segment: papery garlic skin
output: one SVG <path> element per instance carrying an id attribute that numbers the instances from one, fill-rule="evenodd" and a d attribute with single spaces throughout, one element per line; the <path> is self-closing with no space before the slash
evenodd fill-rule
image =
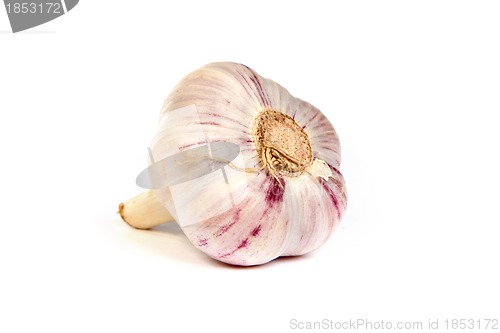
<path id="1" fill-rule="evenodd" d="M 239 166 L 253 172 L 239 171 L 241 179 L 231 183 L 231 198 L 233 205 L 228 209 L 213 199 L 224 191 L 224 184 L 212 184 L 208 181 L 198 183 L 199 189 L 195 192 L 186 194 L 181 208 L 175 205 L 170 188 L 158 190 L 158 198 L 175 218 L 181 209 L 183 215 L 198 214 L 200 210 L 208 212 L 204 220 L 186 225 L 180 224 L 185 234 L 194 245 L 213 258 L 234 265 L 256 265 L 268 262 L 280 256 L 302 255 L 316 249 L 326 241 L 340 221 L 346 208 L 347 198 L 344 180 L 339 170 L 341 160 L 339 139 L 333 127 L 326 117 L 314 106 L 290 95 L 287 90 L 271 80 L 262 77 L 246 66 L 234 63 L 225 62 L 209 64 L 187 75 L 174 89 L 165 102 L 161 114 L 169 120 L 161 122 L 151 145 L 153 156 L 160 158 L 210 142 L 230 142 L 240 146 L 240 157 L 244 164 Z M 313 156 L 304 168 L 288 169 L 298 172 L 286 173 L 281 169 L 263 168 L 263 153 L 259 154 L 255 134 L 256 120 L 261 113 L 266 111 L 286 114 L 301 127 L 307 136 Z M 196 109 L 196 117 L 176 111 L 193 105 Z M 168 117 L 171 111 L 174 117 Z"/>

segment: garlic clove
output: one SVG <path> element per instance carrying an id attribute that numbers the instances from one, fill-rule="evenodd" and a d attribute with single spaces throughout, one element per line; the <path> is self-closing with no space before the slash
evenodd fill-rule
<path id="1" fill-rule="evenodd" d="M 313 179 L 307 182 L 298 177 L 287 180 L 283 190 L 274 178 L 261 179 L 261 185 L 264 191 L 254 192 L 250 195 L 237 206 L 198 225 L 191 225 L 183 228 L 185 233 L 195 246 L 215 259 L 237 265 L 255 265 L 265 263 L 280 256 L 289 256 L 300 255 L 310 252 L 324 243 L 329 237 L 342 218 L 341 212 L 345 209 L 345 198 L 342 192 L 343 184 L 343 179 L 341 175 L 335 173 L 336 182 Z M 303 176 L 313 178 L 309 174 Z"/>

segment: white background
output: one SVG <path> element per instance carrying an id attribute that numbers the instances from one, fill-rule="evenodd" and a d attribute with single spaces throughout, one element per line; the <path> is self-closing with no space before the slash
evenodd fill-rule
<path id="1" fill-rule="evenodd" d="M 365 319 L 376 321 L 422 321 L 461 318 L 469 319 L 500 318 L 499 256 L 500 250 L 499 176 L 500 52 L 500 4 L 495 1 L 346 1 L 342 2 L 252 1 L 82 1 L 67 15 L 23 33 L 12 34 L 5 11 L 0 7 L 0 215 L 0 332 L 291 332 L 290 319 L 301 321 Z M 118 203 L 140 192 L 134 177 L 146 166 L 146 148 L 152 139 L 163 100 L 180 78 L 208 62 L 227 60 L 244 63 L 321 109 L 336 127 L 343 147 L 343 171 L 349 188 L 349 208 L 340 228 L 320 250 L 300 258 L 282 259 L 255 268 L 237 268 L 217 263 L 194 248 L 174 224 L 163 226 L 154 231 L 136 231 L 121 222 L 116 212 Z"/>

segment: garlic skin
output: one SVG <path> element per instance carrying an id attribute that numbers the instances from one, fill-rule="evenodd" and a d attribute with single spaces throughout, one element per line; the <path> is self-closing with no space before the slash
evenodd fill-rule
<path id="1" fill-rule="evenodd" d="M 314 106 L 293 96 L 282 86 L 259 75 L 251 69 L 241 64 L 223 62 L 208 64 L 184 77 L 167 98 L 162 108 L 159 127 L 151 145 L 153 155 L 158 159 L 211 142 L 230 142 L 240 146 L 240 158 L 232 162 L 237 168 L 227 168 L 226 182 L 216 180 L 217 175 L 202 177 L 180 189 L 166 187 L 156 191 L 157 198 L 181 226 L 185 234 L 194 245 L 214 259 L 230 264 L 246 266 L 264 264 L 280 256 L 293 256 L 305 254 L 318 248 L 328 239 L 342 218 L 347 205 L 347 195 L 343 177 L 339 170 L 341 159 L 339 138 L 329 120 Z M 183 216 L 197 216 L 196 222 L 182 223 Z M 196 116 L 185 110 L 191 106 L 196 108 Z"/>

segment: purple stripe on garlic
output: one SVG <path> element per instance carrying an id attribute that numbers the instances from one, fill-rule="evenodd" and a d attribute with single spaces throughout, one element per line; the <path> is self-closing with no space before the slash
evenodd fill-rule
<path id="1" fill-rule="evenodd" d="M 181 80 L 166 100 L 161 111 L 159 126 L 151 145 L 152 154 L 157 160 L 212 143 L 231 143 L 239 146 L 239 155 L 220 169 L 182 183 L 155 190 L 153 195 L 142 195 L 120 206 L 120 213 L 128 223 L 139 228 L 147 228 L 174 218 L 179 224 L 193 245 L 213 258 L 234 265 L 261 265 L 280 256 L 302 255 L 316 249 L 326 241 L 339 223 L 346 208 L 347 198 L 344 180 L 340 172 L 341 152 L 338 136 L 328 119 L 314 106 L 290 95 L 287 90 L 271 80 L 262 77 L 246 66 L 234 63 L 211 63 L 193 72 Z M 165 169 L 165 177 L 173 177 L 172 173 Z M 141 210 L 142 201 L 148 212 Z M 186 173 L 196 162 L 186 167 Z M 157 199 L 156 206 L 149 201 Z"/>

